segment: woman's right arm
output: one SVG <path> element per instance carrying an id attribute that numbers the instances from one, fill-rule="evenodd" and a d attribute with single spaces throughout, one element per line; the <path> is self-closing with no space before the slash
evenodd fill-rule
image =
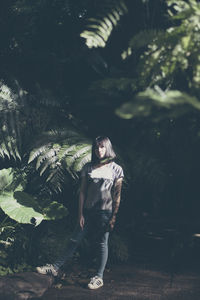
<path id="1" fill-rule="evenodd" d="M 85 221 L 83 214 L 83 208 L 86 194 L 87 184 L 87 180 L 86 176 L 83 176 L 81 182 L 80 190 L 79 201 L 79 213 L 78 217 L 79 223 L 81 228 L 83 229 Z"/>

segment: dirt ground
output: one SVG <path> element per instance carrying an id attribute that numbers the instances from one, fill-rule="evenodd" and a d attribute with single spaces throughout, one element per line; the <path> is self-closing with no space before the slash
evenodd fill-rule
<path id="1" fill-rule="evenodd" d="M 104 274 L 104 286 L 98 290 L 92 291 L 86 287 L 90 277 L 94 275 L 94 270 L 88 268 L 87 263 L 84 265 L 76 260 L 67 265 L 62 276 L 56 279 L 47 275 L 43 275 L 33 272 L 20 273 L 4 277 L 0 277 L 0 300 L 24 300 L 28 299 L 37 300 L 88 300 L 92 299 L 97 300 L 179 300 L 200 300 L 200 262 L 199 258 L 200 244 L 199 236 L 194 238 L 192 243 L 193 247 L 189 247 L 191 238 L 194 232 L 199 232 L 196 228 L 192 228 L 188 238 L 184 230 L 183 238 L 177 231 L 168 230 L 169 234 L 163 236 L 158 232 L 152 234 L 155 231 L 147 224 L 151 234 L 143 234 L 140 233 L 136 241 L 132 260 L 128 263 L 120 264 L 108 264 Z M 167 232 L 156 224 L 156 228 L 163 232 Z M 179 241 L 186 241 L 186 245 Z"/>
<path id="2" fill-rule="evenodd" d="M 104 286 L 98 290 L 92 291 L 87 289 L 88 278 L 87 277 L 87 272 L 82 271 L 78 272 L 72 272 L 70 277 L 66 278 L 59 282 L 55 282 L 53 286 L 46 291 L 40 299 L 43 300 L 62 300 L 66 299 L 75 300 L 85 300 L 92 299 L 101 300 L 106 299 L 115 300 L 119 299 L 126 300 L 130 299 L 139 300 L 200 300 L 200 271 L 192 271 L 178 272 L 174 274 L 160 270 L 154 266 L 139 265 L 133 264 L 126 265 L 114 266 L 109 270 L 106 270 L 104 278 Z"/>
<path id="3" fill-rule="evenodd" d="M 77 265 L 73 266 L 62 278 L 54 279 L 50 276 L 38 274 L 34 272 L 28 272 L 0 278 L 0 300 L 19 300 L 23 299 L 42 300 L 62 300 L 66 299 L 75 300 L 87 300 L 91 299 L 100 300 L 126 300 L 130 299 L 137 300 L 200 300 L 200 270 L 194 270 L 180 271 L 173 274 L 167 271 L 162 270 L 157 266 L 143 264 L 129 263 L 131 264 L 115 265 L 105 271 L 104 282 L 104 286 L 98 290 L 92 291 L 87 288 L 89 273 L 93 271 Z"/>

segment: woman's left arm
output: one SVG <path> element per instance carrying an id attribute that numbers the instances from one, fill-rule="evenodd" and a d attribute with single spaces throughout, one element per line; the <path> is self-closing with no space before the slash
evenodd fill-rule
<path id="1" fill-rule="evenodd" d="M 115 224 L 116 218 L 116 216 L 118 212 L 120 204 L 121 197 L 121 193 L 122 185 L 123 178 L 119 178 L 115 183 L 113 194 L 113 206 L 112 215 L 109 225 L 111 230 L 113 230 Z"/>

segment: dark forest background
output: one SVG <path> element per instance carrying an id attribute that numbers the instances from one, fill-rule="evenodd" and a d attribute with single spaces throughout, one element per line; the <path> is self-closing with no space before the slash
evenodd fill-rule
<path id="1" fill-rule="evenodd" d="M 118 263 L 136 259 L 138 253 L 146 252 L 149 261 L 159 253 L 169 264 L 179 258 L 180 266 L 183 262 L 191 261 L 199 251 L 199 236 L 200 224 L 199 220 L 200 114 L 200 41 L 199 37 L 200 11 L 200 2 L 195 0 L 180 1 L 166 0 L 126 0 L 122 1 L 112 0 L 3 0 L 1 4 L 0 17 L 0 167 L 0 275 L 31 269 L 36 266 L 53 260 L 61 250 L 76 223 L 79 187 L 79 176 L 81 168 L 90 158 L 91 142 L 94 137 L 101 134 L 109 136 L 118 155 L 118 162 L 123 166 L 125 174 L 120 210 L 116 227 L 111 236 L 111 246 L 110 263 Z M 88 240 L 77 252 L 77 260 L 81 252 L 82 261 L 89 261 L 89 249 Z"/>

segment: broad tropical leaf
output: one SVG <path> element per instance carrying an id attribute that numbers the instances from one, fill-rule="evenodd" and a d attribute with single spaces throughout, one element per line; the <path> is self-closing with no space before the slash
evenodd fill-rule
<path id="1" fill-rule="evenodd" d="M 4 213 L 8 215 L 12 219 L 20 223 L 32 224 L 36 226 L 40 224 L 44 220 L 53 220 L 62 218 L 67 215 L 68 212 L 66 207 L 61 204 L 54 201 L 52 202 L 48 201 L 45 203 L 46 207 L 42 207 L 38 204 L 39 202 L 27 193 L 20 191 L 13 192 L 5 192 L 0 195 L 0 206 Z"/>
<path id="2" fill-rule="evenodd" d="M 20 192 L 14 194 L 13 192 L 8 192 L 0 195 L 0 206 L 1 208 L 4 212 L 6 214 L 12 219 L 20 223 L 27 223 L 32 224 L 39 225 L 44 218 L 44 217 L 41 212 L 42 211 L 37 211 L 32 207 L 34 207 L 38 206 L 34 199 L 30 196 L 26 194 L 23 193 L 22 195 L 25 200 L 26 205 L 21 204 L 23 202 L 23 198 L 20 204 L 17 199 L 16 198 L 20 199 L 20 195 L 19 194 Z"/>
<path id="3" fill-rule="evenodd" d="M 155 120 L 160 120 L 160 118 L 169 117 L 173 115 L 172 117 L 179 116 L 189 110 L 188 108 L 192 109 L 196 109 L 200 110 L 200 103 L 196 97 L 187 94 L 176 90 L 162 91 L 159 87 L 155 87 L 155 89 L 150 89 L 150 88 L 143 92 L 137 94 L 132 101 L 125 103 L 119 108 L 116 111 L 117 115 L 121 117 L 126 119 L 130 119 L 136 117 L 144 117 L 151 116 L 155 109 L 163 109 L 163 113 L 155 115 Z"/>
<path id="4" fill-rule="evenodd" d="M 28 223 L 36 225 L 36 226 L 40 224 L 42 220 L 54 220 L 66 216 L 68 212 L 66 207 L 59 203 L 50 200 L 40 201 L 32 196 L 22 191 L 23 187 L 23 182 L 15 181 L 14 174 L 14 169 L 10 168 L 0 170 L 0 206 L 4 213 L 8 215 L 12 219 L 20 223 Z"/>

